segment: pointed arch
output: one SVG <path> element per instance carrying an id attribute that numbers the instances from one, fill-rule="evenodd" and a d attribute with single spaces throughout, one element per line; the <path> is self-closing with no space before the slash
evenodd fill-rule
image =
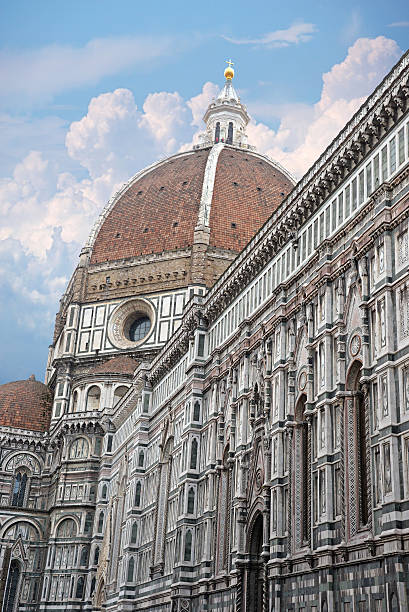
<path id="1" fill-rule="evenodd" d="M 136 484 L 135 491 L 135 506 L 138 507 L 140 506 L 141 500 L 141 483 L 139 480 Z"/>
<path id="2" fill-rule="evenodd" d="M 24 468 L 19 468 L 16 472 L 14 478 L 14 482 L 13 486 L 12 495 L 11 505 L 17 507 L 22 507 L 24 506 L 28 496 L 28 479 L 29 481 L 28 471 Z"/>
<path id="3" fill-rule="evenodd" d="M 216 122 L 215 131 L 215 135 L 214 142 L 217 144 L 220 140 L 220 122 Z"/>
<path id="4" fill-rule="evenodd" d="M 261 556 L 263 544 L 263 530 L 264 528 L 262 512 L 258 509 L 254 513 L 249 527 L 247 541 L 247 550 L 249 557 L 249 561 L 246 584 L 246 596 L 247 604 L 246 609 L 250 612 L 257 612 L 263 609 L 264 575 L 264 566 Z"/>
<path id="5" fill-rule="evenodd" d="M 223 455 L 223 467 L 219 474 L 218 496 L 217 505 L 217 529 L 216 568 L 217 572 L 229 569 L 230 551 L 230 533 L 231 511 L 231 492 L 232 468 L 229 462 L 229 445 L 227 445 Z"/>
<path id="6" fill-rule="evenodd" d="M 3 608 L 4 612 L 13 612 L 17 609 L 19 596 L 21 592 L 21 588 L 20 588 L 23 569 L 20 562 L 16 559 L 12 559 L 10 563 L 7 578 Z"/>
<path id="7" fill-rule="evenodd" d="M 369 445 L 369 398 L 367 388 L 365 391 L 361 382 L 362 364 L 360 360 L 356 359 L 350 365 L 346 379 L 346 390 L 349 394 L 345 399 L 345 426 L 346 438 L 344 442 L 346 450 L 348 481 L 348 505 L 350 532 L 350 536 L 354 535 L 359 528 L 366 526 L 370 520 L 370 477 L 368 461 L 369 455 L 368 449 Z"/>
<path id="8" fill-rule="evenodd" d="M 294 495 L 295 528 L 294 532 L 296 548 L 300 548 L 308 544 L 310 539 L 310 524 L 311 518 L 310 514 L 311 500 L 311 457 L 310 438 L 311 436 L 310 427 L 305 415 L 307 396 L 303 392 L 298 399 L 295 408 L 295 419 L 296 425 L 293 437 L 293 455 L 295 459 L 294 466 L 293 485 Z"/>
<path id="9" fill-rule="evenodd" d="M 98 519 L 97 531 L 98 533 L 102 533 L 104 524 L 104 512 L 102 511 L 100 511 Z"/>
<path id="10" fill-rule="evenodd" d="M 196 438 L 193 438 L 192 442 L 191 443 L 190 464 L 190 469 L 194 469 L 193 470 L 197 469 L 198 446 L 198 442 Z"/>
<path id="11" fill-rule="evenodd" d="M 134 580 L 135 561 L 133 556 L 129 559 L 128 563 L 127 572 L 127 582 L 133 582 Z"/>
<path id="12" fill-rule="evenodd" d="M 136 521 L 134 521 L 132 525 L 131 532 L 130 544 L 136 544 L 137 540 L 138 525 Z"/>
<path id="13" fill-rule="evenodd" d="M 188 514 L 192 514 L 194 513 L 195 499 L 195 491 L 193 487 L 189 487 L 188 494 L 187 508 L 187 512 Z"/>
<path id="14" fill-rule="evenodd" d="M 185 536 L 184 558 L 184 561 L 188 562 L 192 561 L 192 544 L 193 540 L 192 531 L 191 529 L 187 529 Z"/>
<path id="15" fill-rule="evenodd" d="M 226 143 L 229 144 L 233 144 L 233 122 L 230 121 L 228 125 L 228 131 Z"/>

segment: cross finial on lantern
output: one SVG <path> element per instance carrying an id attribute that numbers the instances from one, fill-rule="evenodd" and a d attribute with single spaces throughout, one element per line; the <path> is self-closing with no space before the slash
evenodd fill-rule
<path id="1" fill-rule="evenodd" d="M 231 81 L 234 76 L 234 70 L 232 66 L 234 65 L 232 61 L 230 60 L 226 60 L 226 62 L 228 65 L 225 70 L 224 73 L 225 78 L 230 81 Z"/>

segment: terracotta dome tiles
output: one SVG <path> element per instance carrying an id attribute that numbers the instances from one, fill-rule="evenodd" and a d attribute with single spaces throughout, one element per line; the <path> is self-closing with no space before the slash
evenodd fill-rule
<path id="1" fill-rule="evenodd" d="M 52 395 L 50 389 L 42 383 L 31 378 L 31 379 L 12 382 L 4 384 L 0 386 L 0 426 L 5 427 L 9 427 L 41 432 L 48 431 L 50 421 L 52 406 Z"/>
<path id="2" fill-rule="evenodd" d="M 91 264 L 149 254 L 186 248 L 192 244 L 194 230 L 198 214 L 205 168 L 209 150 L 203 150 L 174 158 L 156 167 L 136 181 L 118 200 L 100 229 L 92 250 Z"/>
<path id="3" fill-rule="evenodd" d="M 220 153 L 216 172 L 210 216 L 210 246 L 233 250 L 240 252 L 281 203 L 284 198 L 293 188 L 292 182 L 282 173 L 266 160 L 249 152 L 235 149 L 226 148 Z"/>
<path id="4" fill-rule="evenodd" d="M 176 156 L 154 167 L 132 184 L 116 201 L 99 230 L 92 249 L 91 264 L 95 264 L 166 251 L 171 251 L 191 247 L 198 216 L 206 165 L 210 148 Z M 226 250 L 241 251 L 293 187 L 290 179 L 264 157 L 232 147 L 225 147 L 220 153 L 217 164 L 210 215 L 210 246 Z"/>

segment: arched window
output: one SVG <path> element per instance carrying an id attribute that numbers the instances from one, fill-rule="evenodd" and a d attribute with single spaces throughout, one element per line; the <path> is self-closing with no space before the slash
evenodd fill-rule
<path id="1" fill-rule="evenodd" d="M 231 122 L 229 122 L 228 127 L 227 144 L 233 144 L 233 123 Z"/>
<path id="2" fill-rule="evenodd" d="M 102 499 L 106 499 L 107 497 L 107 486 L 105 483 L 102 488 L 102 490 L 101 495 Z"/>
<path id="3" fill-rule="evenodd" d="M 127 581 L 128 582 L 133 582 L 134 578 L 134 559 L 135 558 L 131 557 L 128 562 Z"/>
<path id="4" fill-rule="evenodd" d="M 92 579 L 90 589 L 90 595 L 92 596 L 95 591 L 96 582 L 96 578 L 95 575 Z"/>
<path id="5" fill-rule="evenodd" d="M 8 527 L 4 535 L 4 539 L 16 539 L 20 536 L 25 541 L 31 541 L 33 542 L 39 540 L 40 538 L 38 531 L 28 522 L 18 522 Z"/>
<path id="6" fill-rule="evenodd" d="M 390 608 L 389 608 L 391 612 L 399 612 L 400 609 L 397 598 L 396 593 L 392 592 L 390 596 Z"/>
<path id="7" fill-rule="evenodd" d="M 138 462 L 138 467 L 143 467 L 144 463 L 144 454 L 143 450 L 141 450 L 139 451 Z"/>
<path id="8" fill-rule="evenodd" d="M 191 487 L 188 492 L 188 497 L 187 512 L 188 514 L 192 514 L 194 513 L 195 493 L 194 489 L 195 488 Z"/>
<path id="9" fill-rule="evenodd" d="M 83 547 L 81 551 L 80 562 L 80 566 L 87 566 L 88 562 L 88 549 L 87 547 Z"/>
<path id="10" fill-rule="evenodd" d="M 200 404 L 197 400 L 194 404 L 193 417 L 193 421 L 199 421 L 200 419 Z"/>
<path id="11" fill-rule="evenodd" d="M 190 465 L 190 469 L 196 469 L 197 465 L 197 461 L 198 443 L 196 438 L 195 437 L 192 441 L 191 446 Z"/>
<path id="12" fill-rule="evenodd" d="M 80 576 L 77 581 L 76 591 L 75 596 L 75 598 L 79 599 L 83 599 L 85 581 L 83 576 Z"/>
<path id="13" fill-rule="evenodd" d="M 98 533 L 102 533 L 103 529 L 104 521 L 104 513 L 101 511 L 99 515 L 98 522 L 98 528 L 97 526 Z"/>
<path id="14" fill-rule="evenodd" d="M 84 438 L 78 438 L 71 443 L 70 452 L 70 459 L 84 458 L 88 457 L 89 451 L 89 446 L 88 441 Z"/>
<path id="15" fill-rule="evenodd" d="M 58 525 L 57 532 L 57 538 L 67 538 L 75 536 L 77 532 L 76 526 L 74 520 L 70 519 L 65 519 Z"/>
<path id="16" fill-rule="evenodd" d="M 219 142 L 220 138 L 220 122 L 218 122 L 216 123 L 215 132 L 215 138 L 214 142 L 217 143 Z"/>
<path id="17" fill-rule="evenodd" d="M 79 396 L 78 391 L 74 391 L 72 405 L 72 412 L 74 413 L 78 411 L 78 398 Z"/>
<path id="18" fill-rule="evenodd" d="M 231 497 L 232 465 L 228 462 L 229 454 L 229 445 L 224 449 L 223 458 L 223 468 L 220 473 L 218 492 L 218 496 L 217 536 L 217 543 L 215 564 L 218 572 L 225 570 L 229 572 L 231 521 Z"/>
<path id="19" fill-rule="evenodd" d="M 348 440 L 355 440 L 355 449 L 349 442 L 347 453 L 347 458 L 348 464 L 356 464 L 357 469 L 354 469 L 355 475 L 355 479 L 350 479 L 348 483 L 350 492 L 348 497 L 357 499 L 356 509 L 351 503 L 350 514 L 358 513 L 359 521 L 359 525 L 363 526 L 367 525 L 369 519 L 368 506 L 368 471 L 369 467 L 366 460 L 367 454 L 368 436 L 368 432 L 366 428 L 364 392 L 360 381 L 361 375 L 361 362 L 355 361 L 350 368 L 346 383 L 346 389 L 350 392 L 349 397 L 345 398 L 346 403 L 347 417 L 345 422 L 347 423 L 347 430 L 346 434 Z M 356 494 L 352 495 L 355 488 Z"/>
<path id="20" fill-rule="evenodd" d="M 100 389 L 98 386 L 94 385 L 94 386 L 90 387 L 87 394 L 86 406 L 86 410 L 89 411 L 97 410 L 99 409 L 100 401 L 100 396 L 101 394 Z"/>
<path id="21" fill-rule="evenodd" d="M 128 389 L 128 387 L 124 386 L 120 386 L 116 388 L 114 392 L 114 397 L 113 406 L 115 407 L 122 398 L 127 393 Z"/>
<path id="22" fill-rule="evenodd" d="M 10 564 L 3 607 L 4 612 L 13 612 L 16 608 L 16 603 L 19 592 L 20 572 L 21 574 L 20 565 L 17 560 L 12 560 Z"/>
<path id="23" fill-rule="evenodd" d="M 185 539 L 184 560 L 184 561 L 188 561 L 188 562 L 192 560 L 192 532 L 189 528 L 186 533 Z"/>
<path id="24" fill-rule="evenodd" d="M 137 522 L 135 522 L 132 524 L 131 535 L 131 544 L 136 544 L 137 538 Z"/>
<path id="25" fill-rule="evenodd" d="M 141 483 L 138 481 L 136 485 L 135 492 L 135 506 L 139 507 L 140 506 L 141 496 Z"/>
<path id="26" fill-rule="evenodd" d="M 248 580 L 247 586 L 249 601 L 252 602 L 252 610 L 263 610 L 263 589 L 259 578 L 262 565 L 262 557 L 261 557 L 263 541 L 263 518 L 260 512 L 258 512 L 249 533 L 250 537 L 249 546 L 249 550 L 248 550 L 251 561 L 249 565 Z"/>
<path id="27" fill-rule="evenodd" d="M 308 446 L 310 442 L 308 424 L 305 418 L 306 395 L 304 393 L 298 401 L 295 409 L 297 426 L 294 436 L 295 454 L 295 469 L 299 471 L 299 478 L 295 480 L 298 484 L 295 493 L 295 509 L 301 513 L 301 521 L 299 522 L 301 529 L 300 533 L 296 534 L 297 542 L 299 547 L 307 544 L 310 536 L 310 493 L 311 489 L 310 482 L 310 470 L 309 451 Z"/>
<path id="28" fill-rule="evenodd" d="M 32 583 L 31 597 L 31 601 L 33 602 L 37 601 L 38 595 L 38 589 L 39 585 L 38 580 L 34 580 Z"/>
<path id="29" fill-rule="evenodd" d="M 15 475 L 14 482 L 12 500 L 12 506 L 23 507 L 25 501 L 27 481 L 28 477 L 26 471 L 18 471 Z"/>
<path id="30" fill-rule="evenodd" d="M 99 561 L 100 549 L 98 546 L 95 548 L 94 555 L 94 565 L 97 565 Z"/>
<path id="31" fill-rule="evenodd" d="M 90 533 L 92 528 L 93 518 L 91 513 L 86 513 L 84 525 L 84 533 L 88 534 L 89 533 Z"/>

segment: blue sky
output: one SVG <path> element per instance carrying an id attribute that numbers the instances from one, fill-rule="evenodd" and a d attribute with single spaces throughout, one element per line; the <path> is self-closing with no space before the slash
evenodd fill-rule
<path id="1" fill-rule="evenodd" d="M 201 129 L 202 112 L 223 81 L 224 60 L 232 57 L 236 70 L 235 84 L 253 119 L 249 129 L 249 141 L 300 177 L 407 48 L 409 35 L 409 9 L 407 1 L 355 3 L 313 2 L 177 2 L 95 1 L 18 1 L 0 4 L 0 80 L 2 87 L 0 106 L 0 243 L 0 383 L 28 377 L 32 372 L 42 380 L 58 302 L 77 260 L 78 254 L 97 216 L 114 189 L 142 167 L 161 157 L 191 146 Z"/>

